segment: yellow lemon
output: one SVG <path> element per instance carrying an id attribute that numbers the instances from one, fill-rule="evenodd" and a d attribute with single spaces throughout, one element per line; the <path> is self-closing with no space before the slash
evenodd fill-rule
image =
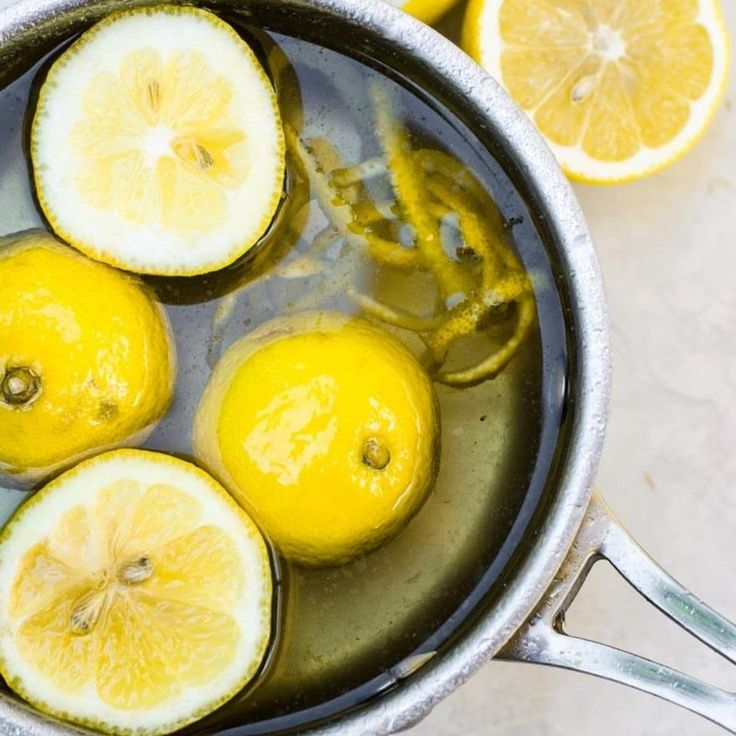
<path id="1" fill-rule="evenodd" d="M 452 7 L 458 3 L 458 0 L 387 0 L 393 5 L 398 7 L 426 23 L 431 24 L 437 21 Z"/>
<path id="2" fill-rule="evenodd" d="M 199 407 L 195 425 L 195 450 L 266 532 L 284 556 L 306 565 L 336 565 L 372 550 L 402 529 L 426 499 L 435 479 L 439 456 L 439 417 L 436 397 L 430 380 L 410 352 L 394 337 L 365 321 L 329 312 L 304 314 L 270 321 L 232 346 L 216 368 Z"/>
<path id="3" fill-rule="evenodd" d="M 87 259 L 39 231 L 0 241 L 0 472 L 10 473 L 18 484 L 26 484 L 93 451 L 143 440 L 167 409 L 172 395 L 176 359 L 165 312 L 133 277 Z"/>
<path id="4" fill-rule="evenodd" d="M 266 545 L 254 524 L 218 483 L 194 465 L 165 455 L 137 450 L 118 450 L 87 460 L 56 479 L 20 507 L 0 536 L 0 665 L 7 684 L 41 710 L 75 723 L 116 734 L 161 734 L 175 730 L 215 709 L 238 691 L 256 674 L 269 642 L 271 625 L 272 575 Z"/>
<path id="5" fill-rule="evenodd" d="M 545 137 L 566 173 L 572 178 L 599 184 L 636 179 L 659 170 L 685 155 L 705 132 L 724 94 L 730 62 L 730 44 L 718 0 L 532 0 L 471 0 L 465 24 L 463 46 L 502 84 L 529 115 Z"/>
<path id="6" fill-rule="evenodd" d="M 285 166 L 283 133 L 274 89 L 251 49 L 233 28 L 211 13 L 193 7 L 160 5 L 115 13 L 82 35 L 51 67 L 40 91 L 31 133 L 31 156 L 39 203 L 56 234 L 88 255 L 124 269 L 150 274 L 188 275 L 216 270 L 237 259 L 257 242 L 272 221 L 283 191 Z"/>

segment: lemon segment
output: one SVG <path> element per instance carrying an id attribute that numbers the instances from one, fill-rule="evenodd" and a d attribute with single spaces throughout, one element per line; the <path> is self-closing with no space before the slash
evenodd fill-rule
<path id="1" fill-rule="evenodd" d="M 268 554 L 262 537 L 250 519 L 212 478 L 191 464 L 165 455 L 137 450 L 117 450 L 84 462 L 50 483 L 18 510 L 0 537 L 0 654 L 3 676 L 15 691 L 45 712 L 76 723 L 116 734 L 167 733 L 207 714 L 242 688 L 256 674 L 270 640 L 272 581 Z"/>
<path id="2" fill-rule="evenodd" d="M 725 93 L 730 57 L 730 44 L 718 0 L 654 0 L 645 4 L 628 0 L 471 0 L 465 23 L 463 45 L 506 88 L 543 134 L 567 174 L 573 179 L 595 183 L 608 183 L 636 179 L 659 170 L 684 156 L 704 133 Z"/>
<path id="3" fill-rule="evenodd" d="M 201 402 L 195 422 L 195 450 L 260 525 L 285 557 L 307 565 L 340 565 L 379 546 L 404 527 L 421 506 L 432 487 L 437 472 L 439 436 L 438 405 L 430 380 L 409 351 L 394 337 L 367 322 L 333 313 L 311 313 L 270 321 L 232 346 L 217 366 Z"/>
<path id="4" fill-rule="evenodd" d="M 458 0 L 388 0 L 389 3 L 401 9 L 428 24 L 433 24 L 458 3 Z"/>
<path id="5" fill-rule="evenodd" d="M 165 312 L 135 278 L 84 257 L 39 230 L 0 240 L 0 471 L 9 474 L 16 485 L 26 485 L 94 451 L 143 441 L 166 411 L 172 397 L 176 364 L 173 340 Z"/>
<path id="6" fill-rule="evenodd" d="M 31 157 L 39 202 L 55 233 L 88 255 L 127 270 L 159 275 L 188 275 L 216 270 L 234 261 L 256 243 L 270 224 L 282 195 L 285 170 L 283 134 L 274 89 L 251 49 L 229 25 L 205 10 L 164 5 L 113 14 L 80 37 L 52 66 L 42 86 L 32 126 Z"/>

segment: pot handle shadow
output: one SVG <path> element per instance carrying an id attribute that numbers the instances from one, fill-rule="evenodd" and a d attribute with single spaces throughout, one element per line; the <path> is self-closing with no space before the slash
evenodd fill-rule
<path id="1" fill-rule="evenodd" d="M 718 688 L 671 668 L 610 646 L 565 634 L 565 613 L 575 598 L 593 565 L 601 559 L 607 559 L 634 589 L 684 629 L 729 661 L 736 663 L 736 626 L 718 614 L 675 581 L 630 537 L 599 494 L 595 492 L 572 549 L 549 589 L 531 617 L 497 655 L 499 659 L 544 664 L 590 674 L 623 684 L 654 695 L 701 715 L 731 732 L 736 734 L 736 694 Z"/>

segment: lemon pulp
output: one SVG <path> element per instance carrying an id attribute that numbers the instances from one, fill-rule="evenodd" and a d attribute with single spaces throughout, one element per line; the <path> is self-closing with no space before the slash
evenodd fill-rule
<path id="1" fill-rule="evenodd" d="M 175 364 L 174 348 L 166 315 L 144 288 L 132 277 L 83 257 L 46 234 L 35 231 L 6 240 L 0 247 L 0 471 L 12 474 L 18 484 L 35 481 L 40 476 L 93 451 L 127 442 L 142 441 L 167 409 L 172 395 Z"/>
<path id="2" fill-rule="evenodd" d="M 39 201 L 50 224 L 60 236 L 90 256 L 133 271 L 156 274 L 187 275 L 220 269 L 244 253 L 263 235 L 274 214 L 282 192 L 285 169 L 283 135 L 274 89 L 251 49 L 231 27 L 211 13 L 193 8 L 162 5 L 112 14 L 79 38 L 53 65 L 41 89 L 32 128 L 31 153 Z"/>
<path id="3" fill-rule="evenodd" d="M 684 155 L 703 133 L 724 93 L 729 61 L 729 43 L 718 0 L 654 0 L 644 3 L 627 0 L 568 0 L 552 3 L 542 0 L 471 0 L 464 30 L 464 47 L 503 84 L 547 139 L 565 171 L 574 178 L 596 182 L 631 180 L 656 171 Z"/>
<path id="4" fill-rule="evenodd" d="M 311 313 L 272 321 L 232 346 L 216 369 L 202 399 L 195 424 L 195 452 L 204 459 L 287 557 L 308 565 L 340 564 L 375 548 L 399 531 L 424 502 L 436 476 L 439 438 L 437 401 L 430 381 L 410 352 L 394 337 L 367 322 L 331 313 Z"/>
<path id="5" fill-rule="evenodd" d="M 118 450 L 88 460 L 53 481 L 18 510 L 0 537 L 0 641 L 3 675 L 12 688 L 45 712 L 113 733 L 166 733 L 208 713 L 241 688 L 256 673 L 269 641 L 272 585 L 269 559 L 262 537 L 248 517 L 214 480 L 189 463 L 160 454 L 136 450 Z"/>

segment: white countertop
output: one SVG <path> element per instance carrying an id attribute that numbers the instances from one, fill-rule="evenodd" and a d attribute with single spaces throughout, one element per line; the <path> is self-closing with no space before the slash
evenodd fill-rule
<path id="1" fill-rule="evenodd" d="M 607 283 L 613 335 L 614 385 L 611 421 L 598 486 L 630 531 L 676 578 L 729 617 L 736 618 L 736 583 L 733 539 L 736 528 L 736 338 L 736 76 L 733 72 L 726 103 L 699 146 L 683 161 L 663 173 L 642 182 L 610 188 L 575 187 L 589 221 Z M 413 736 L 617 736 L 718 736 L 720 729 L 667 703 L 593 678 L 539 667 L 491 662 L 409 733 Z M 636 651 L 734 689 L 734 668 L 688 637 L 638 599 L 612 571 L 599 564 L 567 617 L 570 631 Z M 730 29 L 736 36 L 736 3 L 724 1 Z"/>

